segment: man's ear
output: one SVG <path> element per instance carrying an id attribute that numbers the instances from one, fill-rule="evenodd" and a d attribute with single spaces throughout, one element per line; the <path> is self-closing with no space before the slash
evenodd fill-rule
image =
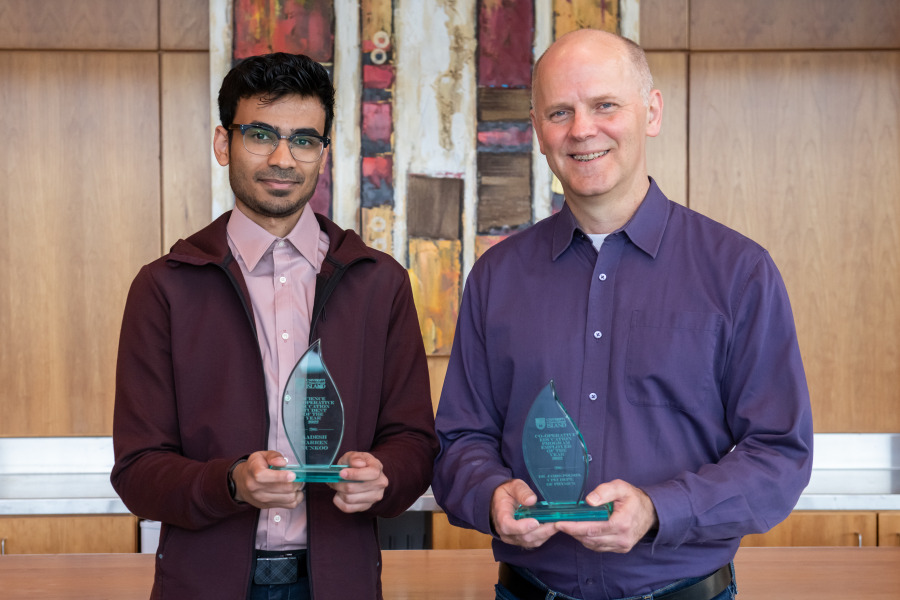
<path id="1" fill-rule="evenodd" d="M 319 166 L 318 174 L 321 175 L 323 174 L 326 168 L 326 161 L 330 147 L 330 146 L 324 148 L 321 156 L 319 160 L 320 161 Z"/>
<path id="2" fill-rule="evenodd" d="M 230 147 L 228 130 L 221 126 L 217 126 L 214 133 L 213 146 L 213 150 L 216 157 L 217 161 L 221 166 L 225 166 L 229 164 L 230 156 Z"/>
<path id="3" fill-rule="evenodd" d="M 646 135 L 650 137 L 655 137 L 660 133 L 663 108 L 663 100 L 660 90 L 656 89 L 651 91 L 649 98 L 649 105 L 647 111 L 648 119 Z"/>
<path id="4" fill-rule="evenodd" d="M 539 148 L 542 154 L 546 155 L 546 152 L 544 152 L 543 143 L 541 134 L 541 130 L 539 129 L 535 113 L 532 108 L 530 111 L 530 117 L 532 125 L 533 130 L 538 141 Z"/>

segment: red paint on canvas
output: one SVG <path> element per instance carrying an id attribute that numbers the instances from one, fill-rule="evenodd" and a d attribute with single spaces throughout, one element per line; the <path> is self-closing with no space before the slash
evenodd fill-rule
<path id="1" fill-rule="evenodd" d="M 534 25 L 534 9 L 532 0 L 483 0 L 479 11 L 478 56 L 478 86 L 491 86 L 530 87 L 532 55 L 532 44 Z"/>
<path id="2" fill-rule="evenodd" d="M 381 188 L 385 183 L 392 185 L 393 166 L 391 157 L 362 157 L 362 174 L 364 178 L 368 179 L 370 183 L 376 187 Z"/>
<path id="3" fill-rule="evenodd" d="M 379 42 L 383 45 L 378 46 L 373 40 L 362 40 L 362 48 L 363 52 L 367 53 L 372 51 L 378 48 L 386 52 L 390 51 L 392 47 L 390 42 L 390 38 L 388 36 L 386 39 L 387 43 L 385 45 L 384 41 Z"/>
<path id="4" fill-rule="evenodd" d="M 390 103 L 362 102 L 362 134 L 364 138 L 374 141 L 382 141 L 390 143 L 392 131 L 392 107 Z"/>
<path id="5" fill-rule="evenodd" d="M 332 181 L 332 170 L 331 153 L 326 154 L 324 170 L 319 176 L 317 186 L 313 195 L 309 201 L 309 205 L 314 212 L 331 217 Z"/>
<path id="6" fill-rule="evenodd" d="M 234 11 L 234 59 L 272 52 L 305 53 L 318 62 L 329 63 L 333 61 L 334 34 L 333 29 L 333 0 L 236 0 Z"/>
<path id="7" fill-rule="evenodd" d="M 519 146 L 529 144 L 532 140 L 532 133 L 530 129 L 522 130 L 515 128 L 507 130 L 481 131 L 477 133 L 477 137 L 479 144 L 491 146 Z"/>
<path id="8" fill-rule="evenodd" d="M 389 65 L 363 65 L 363 84 L 365 88 L 376 89 L 388 89 L 392 87 L 394 80 L 394 68 Z"/>

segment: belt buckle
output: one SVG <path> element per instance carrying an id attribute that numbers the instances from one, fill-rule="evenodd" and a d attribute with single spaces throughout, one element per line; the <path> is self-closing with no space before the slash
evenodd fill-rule
<path id="1" fill-rule="evenodd" d="M 258 557 L 254 573 L 254 583 L 257 585 L 275 585 L 292 584 L 298 582 L 298 557 L 291 555 L 277 557 Z"/>

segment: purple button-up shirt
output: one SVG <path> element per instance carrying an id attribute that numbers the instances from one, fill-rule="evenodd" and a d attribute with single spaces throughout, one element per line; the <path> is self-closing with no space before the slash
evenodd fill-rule
<path id="1" fill-rule="evenodd" d="M 743 535 L 766 531 L 788 515 L 809 480 L 812 458 L 812 424 L 809 397 L 788 297 L 781 277 L 769 254 L 752 240 L 667 199 L 652 180 L 648 194 L 629 223 L 606 238 L 598 254 L 567 208 L 486 251 L 467 279 L 453 348 L 437 415 L 441 446 L 432 489 L 453 523 L 490 533 L 490 499 L 495 488 L 512 477 L 531 483 L 523 458 L 521 429 L 535 395 L 553 378 L 560 400 L 583 433 L 590 459 L 586 492 L 603 482 L 619 478 L 643 489 L 654 502 L 660 527 L 626 554 L 593 553 L 565 534 L 557 534 L 537 550 L 525 550 L 494 540 L 496 559 L 527 568 L 553 589 L 575 597 L 602 600 L 646 593 L 682 578 L 708 574 L 732 560 Z"/>

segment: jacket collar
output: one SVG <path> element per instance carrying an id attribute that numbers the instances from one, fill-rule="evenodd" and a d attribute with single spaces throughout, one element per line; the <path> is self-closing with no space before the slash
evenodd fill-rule
<path id="1" fill-rule="evenodd" d="M 226 227 L 232 211 L 228 211 L 201 230 L 186 239 L 181 239 L 173 245 L 166 259 L 171 263 L 183 263 L 195 265 L 215 264 L 226 267 L 233 259 L 227 240 Z M 328 271 L 336 267 L 345 267 L 359 260 L 368 260 L 377 261 L 377 253 L 366 245 L 355 231 L 342 229 L 325 216 L 315 214 L 319 226 L 329 237 L 329 247 L 325 263 L 322 268 L 324 273 L 329 264 L 333 266 Z"/>

